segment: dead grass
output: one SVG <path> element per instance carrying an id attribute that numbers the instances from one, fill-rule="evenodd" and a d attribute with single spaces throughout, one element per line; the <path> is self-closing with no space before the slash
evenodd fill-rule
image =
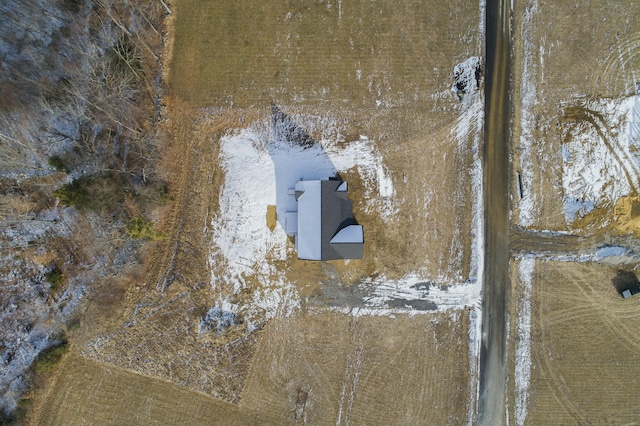
<path id="1" fill-rule="evenodd" d="M 532 18 L 524 33 L 525 10 L 532 7 L 533 1 L 515 2 L 513 79 L 514 119 L 514 167 L 519 168 L 521 155 L 529 155 L 534 171 L 532 189 L 538 202 L 533 227 L 544 229 L 566 229 L 563 204 L 561 144 L 569 121 L 564 112 L 565 108 L 579 105 L 583 99 L 611 98 L 632 95 L 636 80 L 632 72 L 640 67 L 640 37 L 637 29 L 640 25 L 640 10 L 637 2 L 596 0 L 588 4 L 572 2 L 542 2 L 531 14 Z M 531 152 L 523 152 L 519 145 L 522 114 L 520 100 L 524 97 L 523 87 L 528 90 L 535 86 L 535 102 L 529 118 L 534 140 Z M 590 232 L 611 220 L 611 208 L 594 213 L 572 227 L 578 231 Z M 529 69 L 532 75 L 524 77 L 525 43 L 530 43 Z M 513 178 L 512 193 L 517 197 L 517 179 Z"/>
<path id="2" fill-rule="evenodd" d="M 640 414 L 637 407 L 635 390 L 640 387 L 640 368 L 636 362 L 640 341 L 640 333 L 635 325 L 640 317 L 639 298 L 622 299 L 612 284 L 612 278 L 616 277 L 617 268 L 595 264 L 580 264 L 564 262 L 538 262 L 534 274 L 532 296 L 532 356 L 531 379 L 528 415 L 525 424 L 533 425 L 552 424 L 562 425 L 575 424 L 636 424 Z"/>
<path id="3" fill-rule="evenodd" d="M 455 314 L 436 314 L 427 316 L 367 317 L 356 318 L 327 312 L 320 314 L 273 321 L 265 330 L 248 378 L 240 408 L 259 412 L 266 423 L 281 424 L 294 423 L 295 418 L 308 424 L 447 424 L 456 425 L 466 422 L 469 384 L 468 329 L 468 316 L 466 312 Z M 301 404 L 299 397 L 301 393 L 307 396 Z"/>
<path id="4" fill-rule="evenodd" d="M 70 425 L 93 424 L 109 425 L 132 424 L 175 424 L 208 425 L 214 424 L 237 425 L 257 424 L 250 412 L 242 412 L 232 405 L 163 380 L 144 377 L 123 369 L 94 362 L 78 356 L 69 356 L 59 368 L 59 374 L 41 404 L 35 407 L 27 423 L 37 425 Z"/>
<path id="5" fill-rule="evenodd" d="M 374 140 L 393 181 L 398 214 L 385 223 L 376 212 L 365 212 L 366 200 L 357 197 L 362 191 L 362 179 L 355 170 L 341 172 L 349 180 L 357 219 L 365 226 L 365 261 L 352 263 L 341 279 L 352 283 L 375 272 L 395 279 L 421 268 L 427 273 L 454 281 L 467 279 L 469 271 L 472 197 L 468 172 L 471 168 L 471 140 L 457 144 L 452 133 L 462 107 L 451 90 L 454 65 L 471 56 L 480 55 L 482 42 L 478 39 L 479 13 L 477 4 L 449 2 L 411 3 L 400 5 L 394 2 L 319 4 L 292 6 L 278 1 L 225 3 L 203 7 L 198 0 L 187 0 L 176 7 L 174 54 L 170 67 L 169 83 L 175 95 L 187 104 L 199 107 L 213 105 L 234 111 L 252 108 L 265 113 L 272 103 L 288 114 L 341 119 L 345 124 L 339 131 L 348 143 L 363 134 Z"/>
<path id="6" fill-rule="evenodd" d="M 390 1 L 374 2 L 327 2 L 299 5 L 291 5 L 277 1 L 220 3 L 204 6 L 200 0 L 181 1 L 176 10 L 174 52 L 170 76 L 171 89 L 180 97 L 200 106 L 212 105 L 230 107 L 269 106 L 272 102 L 278 105 L 328 105 L 332 107 L 371 108 L 376 106 L 375 100 L 385 100 L 395 107 L 406 106 L 422 111 L 432 109 L 434 90 L 447 90 L 451 84 L 452 70 L 456 62 L 478 52 L 477 34 L 479 14 L 477 4 L 454 2 L 408 2 L 401 4 Z"/>
<path id="7" fill-rule="evenodd" d="M 339 314 L 327 313 L 273 321 L 266 329 L 239 405 L 233 405 L 161 379 L 147 377 L 71 354 L 60 366 L 46 395 L 42 395 L 31 416 L 30 424 L 53 425 L 145 423 L 182 424 L 365 424 L 374 425 L 426 424 L 457 425 L 466 422 L 468 395 L 468 317 L 465 311 L 457 314 L 439 314 L 431 316 L 365 317 L 358 319 Z"/>

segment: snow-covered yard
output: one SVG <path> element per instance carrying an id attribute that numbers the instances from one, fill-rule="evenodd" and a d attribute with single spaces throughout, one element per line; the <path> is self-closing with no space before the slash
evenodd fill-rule
<path id="1" fill-rule="evenodd" d="M 293 245 L 288 242 L 283 221 L 286 211 L 296 211 L 295 198 L 287 192 L 299 180 L 325 179 L 336 175 L 356 172 L 364 191 L 364 213 L 380 216 L 384 222 L 392 221 L 399 208 L 392 178 L 374 141 L 364 134 L 354 141 L 345 141 L 341 134 L 338 120 L 327 117 L 298 115 L 287 119 L 306 129 L 321 129 L 322 137 L 310 144 L 302 144 L 289 140 L 280 123 L 266 119 L 222 137 L 219 163 L 226 177 L 220 195 L 220 211 L 213 218 L 210 263 L 213 271 L 212 284 L 214 290 L 232 284 L 234 294 L 253 289 L 252 302 L 242 310 L 254 311 L 251 305 L 260 306 L 269 319 L 277 312 L 291 312 L 301 304 L 294 285 L 285 278 L 286 272 L 275 265 L 296 256 Z M 418 269 L 398 280 L 390 280 L 382 274 L 362 279 L 356 284 L 365 309 L 359 312 L 380 313 L 402 310 L 447 309 L 478 305 L 481 285 L 477 278 L 481 260 L 481 164 L 480 153 L 477 149 L 474 155 L 473 183 L 475 199 L 471 200 L 474 215 L 474 234 L 471 266 L 473 277 L 465 282 L 453 282 L 445 277 L 432 277 Z M 476 94 L 471 94 L 451 135 L 462 146 L 470 134 L 475 136 L 475 145 L 479 144 L 482 125 L 482 99 Z M 268 205 L 275 205 L 279 224 L 271 232 L 265 221 Z M 258 276 L 261 285 L 257 289 L 247 283 L 247 276 Z M 477 59 L 466 63 L 477 64 Z"/>

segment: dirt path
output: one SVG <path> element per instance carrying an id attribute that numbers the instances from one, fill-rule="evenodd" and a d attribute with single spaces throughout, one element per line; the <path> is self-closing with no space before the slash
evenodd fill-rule
<path id="1" fill-rule="evenodd" d="M 513 255 L 528 253 L 533 253 L 545 255 L 570 255 L 577 256 L 589 254 L 593 254 L 597 249 L 608 246 L 618 246 L 623 247 L 632 252 L 640 252 L 640 243 L 637 238 L 632 235 L 615 235 L 601 231 L 592 235 L 585 236 L 574 234 L 562 233 L 547 231 L 532 231 L 515 227 L 510 230 L 509 239 L 509 249 Z"/>

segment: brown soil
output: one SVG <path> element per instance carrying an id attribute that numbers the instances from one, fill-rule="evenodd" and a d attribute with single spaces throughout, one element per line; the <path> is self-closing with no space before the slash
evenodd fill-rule
<path id="1" fill-rule="evenodd" d="M 640 347 L 640 333 L 634 324 L 640 316 L 637 296 L 625 300 L 618 293 L 612 283 L 618 272 L 616 268 L 594 264 L 579 264 L 564 262 L 538 262 L 534 272 L 532 296 L 531 341 L 532 354 L 531 379 L 528 415 L 525 424 L 535 425 L 556 424 L 635 424 L 639 414 L 632 389 L 638 389 L 640 368 L 637 364 L 637 352 Z"/>

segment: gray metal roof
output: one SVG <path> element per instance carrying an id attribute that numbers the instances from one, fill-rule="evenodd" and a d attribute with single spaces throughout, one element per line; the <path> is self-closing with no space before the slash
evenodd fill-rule
<path id="1" fill-rule="evenodd" d="M 337 191 L 338 187 L 344 182 L 340 180 L 322 180 L 321 207 L 321 260 L 346 259 L 362 259 L 364 252 L 364 243 L 330 243 L 331 239 L 342 229 L 348 226 L 357 224 L 353 216 L 353 202 L 348 197 L 348 191 Z"/>
<path id="2" fill-rule="evenodd" d="M 296 186 L 296 198 L 298 202 L 298 226 L 297 241 L 298 255 L 299 259 L 315 260 L 362 259 L 364 252 L 364 238 L 362 232 L 362 227 L 358 225 L 353 216 L 353 203 L 349 198 L 343 181 L 330 179 L 319 181 L 301 181 Z M 355 225 L 344 233 L 332 243 L 331 240 L 343 229 Z"/>

